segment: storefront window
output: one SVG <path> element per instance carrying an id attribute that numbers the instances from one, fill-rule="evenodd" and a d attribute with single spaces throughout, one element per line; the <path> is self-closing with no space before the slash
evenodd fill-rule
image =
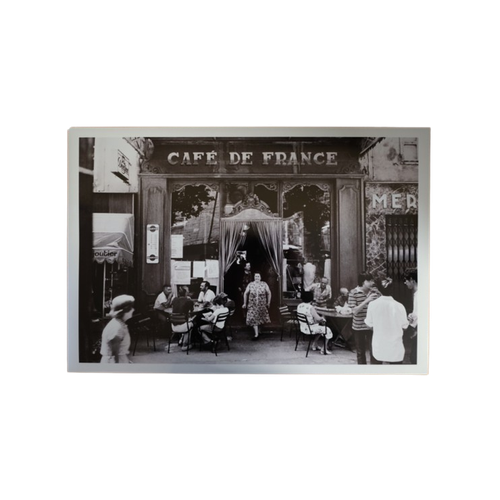
<path id="1" fill-rule="evenodd" d="M 217 287 L 219 271 L 218 266 L 220 231 L 219 196 L 219 189 L 217 184 L 208 184 L 199 183 L 175 186 L 172 195 L 171 238 L 171 255 L 172 263 L 171 276 L 172 286 L 188 286 L 194 295 L 202 280 L 207 280 Z"/>
<path id="2" fill-rule="evenodd" d="M 330 219 L 331 213 L 330 190 L 328 184 L 298 184 L 294 185 L 285 185 L 283 197 L 283 250 L 284 254 L 283 267 L 283 289 L 285 298 L 298 297 L 303 289 L 309 289 L 312 284 L 318 281 L 324 276 L 331 280 L 331 258 L 330 254 L 331 228 Z"/>
<path id="3" fill-rule="evenodd" d="M 268 206 L 270 211 L 275 214 L 279 213 L 278 212 L 278 187 L 277 183 L 256 183 L 254 187 L 254 192 L 263 203 Z"/>
<path id="4" fill-rule="evenodd" d="M 224 214 L 229 215 L 232 211 L 235 205 L 244 200 L 247 195 L 249 191 L 249 182 L 242 182 L 240 183 L 227 183 L 225 187 Z"/>
<path id="5" fill-rule="evenodd" d="M 278 215 L 278 182 L 273 182 L 259 183 L 244 181 L 245 182 L 233 183 L 226 183 L 225 188 L 224 215 L 230 215 L 234 208 L 243 202 L 248 201 L 248 196 L 252 197 L 252 201 L 255 201 L 254 194 L 258 199 L 258 200 L 274 214 Z"/>

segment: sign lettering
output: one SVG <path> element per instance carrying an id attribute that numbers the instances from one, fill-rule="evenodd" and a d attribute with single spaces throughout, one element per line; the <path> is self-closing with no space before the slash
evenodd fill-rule
<path id="1" fill-rule="evenodd" d="M 272 151 L 263 152 L 259 155 L 253 152 L 243 151 L 239 152 L 235 151 L 229 151 L 225 160 L 228 164 L 234 166 L 238 165 L 245 166 L 253 166 L 254 160 L 259 162 L 263 165 L 284 166 L 304 166 L 308 165 L 329 166 L 334 166 L 338 164 L 337 159 L 338 153 L 330 151 L 318 152 L 302 152 L 298 154 L 294 152 Z M 181 152 L 175 151 L 168 154 L 167 159 L 168 163 L 173 166 L 197 166 L 201 164 L 212 165 L 216 165 L 218 160 L 218 154 L 216 151 L 206 152 Z"/>

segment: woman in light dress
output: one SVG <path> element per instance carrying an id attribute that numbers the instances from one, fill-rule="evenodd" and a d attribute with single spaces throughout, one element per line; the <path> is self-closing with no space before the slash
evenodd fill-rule
<path id="1" fill-rule="evenodd" d="M 246 320 L 246 324 L 252 327 L 254 331 L 253 341 L 259 339 L 259 326 L 270 322 L 269 309 L 271 301 L 271 292 L 269 287 L 266 282 L 262 281 L 260 273 L 256 272 L 254 275 L 254 280 L 247 285 L 243 298 L 243 309 L 247 309 Z"/>

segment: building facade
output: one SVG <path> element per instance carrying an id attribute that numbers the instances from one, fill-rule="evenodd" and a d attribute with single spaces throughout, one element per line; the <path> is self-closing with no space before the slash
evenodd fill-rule
<path id="1" fill-rule="evenodd" d="M 259 271 L 272 290 L 274 318 L 280 304 L 298 302 L 301 291 L 323 277 L 329 278 L 335 295 L 341 287 L 354 288 L 358 273 L 366 269 L 377 276 L 388 275 L 395 279 L 400 301 L 409 301 L 402 283 L 403 270 L 417 265 L 418 191 L 418 141 L 414 138 L 331 137 L 313 138 L 308 137 L 214 138 L 133 137 L 106 139 L 81 139 L 80 162 L 85 164 L 84 171 L 93 177 L 92 192 L 80 193 L 81 213 L 82 241 L 92 240 L 94 262 L 91 285 L 92 307 L 103 315 L 110 298 L 126 291 L 133 294 L 142 309 L 151 304 L 165 283 L 188 287 L 194 295 L 201 280 L 208 280 L 215 292 L 224 291 L 237 300 L 243 264 L 250 261 L 253 271 Z M 96 254 L 96 234 L 88 234 L 89 207 L 92 214 L 122 214 L 133 221 L 132 240 L 132 265 L 100 248 L 100 255 Z"/>

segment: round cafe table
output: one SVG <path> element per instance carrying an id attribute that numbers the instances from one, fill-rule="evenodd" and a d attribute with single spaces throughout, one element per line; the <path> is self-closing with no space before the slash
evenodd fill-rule
<path id="1" fill-rule="evenodd" d="M 341 314 L 336 311 L 336 309 L 330 308 L 319 307 L 315 307 L 316 311 L 322 316 L 328 319 L 334 325 L 336 330 L 343 338 L 347 343 L 352 335 L 351 327 L 353 314 Z"/>

